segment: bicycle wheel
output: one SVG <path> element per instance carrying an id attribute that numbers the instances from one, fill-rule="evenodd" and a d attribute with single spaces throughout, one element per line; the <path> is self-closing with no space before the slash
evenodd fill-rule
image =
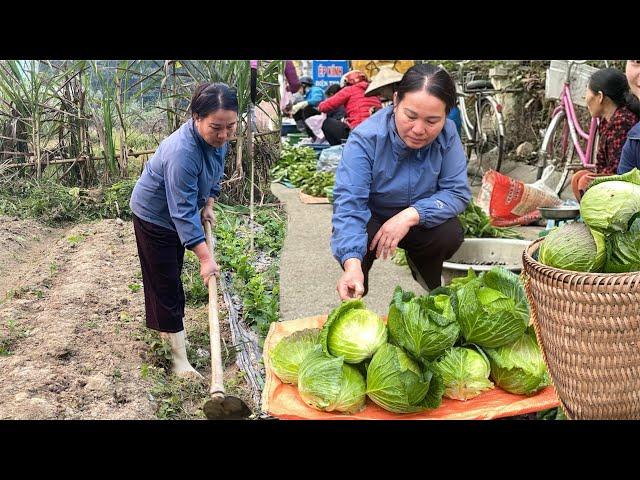
<path id="1" fill-rule="evenodd" d="M 564 189 L 569 175 L 569 171 L 568 167 L 574 154 L 574 146 L 569 133 L 569 125 L 564 111 L 560 111 L 553 117 L 545 134 L 539 153 L 538 169 L 536 178 L 540 179 L 545 168 L 553 164 L 555 172 L 560 172 L 560 177 L 554 187 L 554 191 L 559 195 Z"/>
<path id="2" fill-rule="evenodd" d="M 504 153 L 504 136 L 500 128 L 500 120 L 501 114 L 492 102 L 486 100 L 481 104 L 478 123 L 478 131 L 476 135 L 476 150 L 477 160 L 476 177 L 482 178 L 487 171 L 491 170 L 500 171 L 501 164 Z"/>

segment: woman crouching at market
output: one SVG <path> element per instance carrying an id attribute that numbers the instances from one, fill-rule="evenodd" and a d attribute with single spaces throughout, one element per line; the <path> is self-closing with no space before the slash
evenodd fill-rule
<path id="1" fill-rule="evenodd" d="M 457 216 L 464 211 L 471 198 L 467 177 L 467 160 L 454 123 L 446 118 L 456 101 L 455 84 L 444 70 L 428 64 L 421 64 L 413 67 L 404 74 L 394 95 L 394 103 L 363 122 L 352 131 L 344 148 L 343 156 L 335 175 L 332 252 L 344 270 L 337 284 L 337 291 L 342 300 L 361 297 L 367 294 L 369 272 L 375 260 L 392 256 L 397 247 L 405 249 L 413 277 L 427 290 L 441 286 L 442 263 L 455 253 L 463 241 L 463 230 Z"/>
<path id="2" fill-rule="evenodd" d="M 185 299 L 181 278 L 185 248 L 192 250 L 200 260 L 200 275 L 206 285 L 213 275 L 219 275 L 219 269 L 207 247 L 202 223 L 208 219 L 213 226 L 215 219 L 213 205 L 220 192 L 220 182 L 224 169 L 224 160 L 228 147 L 228 140 L 236 130 L 238 105 L 236 91 L 222 83 L 204 84 L 198 85 L 191 102 L 191 118 L 161 143 L 153 156 L 147 163 L 133 191 L 130 203 L 143 278 L 147 328 L 159 331 L 162 338 L 170 343 L 174 374 L 180 377 L 198 379 L 204 378 L 188 363 L 183 322 Z"/>

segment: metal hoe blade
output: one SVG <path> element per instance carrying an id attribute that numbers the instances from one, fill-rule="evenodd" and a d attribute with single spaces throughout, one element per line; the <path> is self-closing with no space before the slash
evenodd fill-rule
<path id="1" fill-rule="evenodd" d="M 213 398 L 208 400 L 205 404 L 203 410 L 208 420 L 236 420 L 248 418 L 252 412 L 242 400 L 234 396 L 229 395 L 225 395 L 222 401 Z"/>

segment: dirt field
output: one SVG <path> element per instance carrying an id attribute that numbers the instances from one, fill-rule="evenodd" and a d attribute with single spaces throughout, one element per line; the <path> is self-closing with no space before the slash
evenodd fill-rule
<path id="1" fill-rule="evenodd" d="M 105 220 L 59 229 L 45 227 L 34 221 L 0 217 L 0 372 L 0 419 L 156 419 L 157 402 L 151 394 L 152 380 L 141 377 L 141 367 L 147 360 L 149 347 L 139 336 L 144 323 L 144 293 L 133 284 L 142 284 L 132 223 L 115 220 Z M 188 309 L 185 321 L 189 332 L 189 321 L 207 322 L 205 309 Z M 237 376 L 235 366 L 230 366 L 228 374 Z M 223 336 L 228 336 L 228 328 L 222 327 Z"/>

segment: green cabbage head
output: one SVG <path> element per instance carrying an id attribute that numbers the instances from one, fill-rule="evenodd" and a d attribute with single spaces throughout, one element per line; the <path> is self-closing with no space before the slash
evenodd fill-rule
<path id="1" fill-rule="evenodd" d="M 443 293 L 438 293 L 427 296 L 417 297 L 411 292 L 405 292 L 398 286 L 395 290 L 388 314 L 387 325 L 389 332 L 390 342 L 403 348 L 417 360 L 432 360 L 454 344 L 458 338 L 460 330 L 457 320 L 454 306 L 457 301 L 456 297 Z M 440 289 L 444 292 L 448 290 Z"/>
<path id="2" fill-rule="evenodd" d="M 366 309 L 363 300 L 350 300 L 343 303 L 331 312 L 321 332 L 321 342 L 325 353 L 335 356 L 342 356 L 347 363 L 356 364 L 372 357 L 376 350 L 387 341 L 387 329 L 381 318 L 373 312 Z"/>
<path id="3" fill-rule="evenodd" d="M 634 169 L 626 174 L 598 178 L 594 180 L 582 198 L 580 204 L 581 217 L 589 227 L 607 234 L 627 231 L 636 213 L 640 212 L 640 171 Z"/>
<path id="4" fill-rule="evenodd" d="M 567 270 L 582 272 L 601 272 L 606 260 L 606 247 L 605 236 L 596 230 L 591 230 L 586 224 L 574 222 L 562 226 L 550 232 L 545 238 L 540 248 L 538 258 L 540 262 L 551 267 Z"/>
<path id="5" fill-rule="evenodd" d="M 298 391 L 303 401 L 308 405 L 316 409 L 329 412 L 334 411 L 351 414 L 358 412 L 364 408 L 366 401 L 366 385 L 365 380 L 361 373 L 354 367 L 345 363 L 341 357 L 332 357 L 325 354 L 320 350 L 314 350 L 305 359 L 300 366 L 298 380 Z"/>
<path id="6" fill-rule="evenodd" d="M 543 359 L 541 351 L 537 343 L 535 333 L 530 326 L 524 335 L 511 344 L 493 349 L 485 349 L 491 365 L 491 377 L 496 384 L 507 392 L 523 395 L 530 395 L 549 385 L 550 383 L 546 366 Z"/>
<path id="7" fill-rule="evenodd" d="M 448 286 L 452 291 L 457 291 L 465 285 L 470 282 L 478 278 L 475 272 L 472 268 L 469 268 L 466 277 L 457 277 L 453 278 Z"/>
<path id="8" fill-rule="evenodd" d="M 484 347 L 495 348 L 513 342 L 523 334 L 529 323 L 529 307 L 522 285 L 517 275 L 512 272 L 501 267 L 494 267 L 476 279 L 469 282 L 459 289 L 457 293 L 458 307 L 458 319 L 462 334 L 467 343 L 471 343 Z"/>
<path id="9" fill-rule="evenodd" d="M 619 273 L 640 271 L 640 219 L 637 219 L 632 225 L 628 232 L 617 232 L 612 234 L 607 237 L 607 257 L 604 271 L 611 273 Z"/>
<path id="10" fill-rule="evenodd" d="M 385 344 L 377 350 L 370 363 L 367 370 L 367 394 L 370 399 L 385 410 L 397 413 L 407 413 L 436 408 L 440 405 L 444 388 L 441 377 L 429 369 L 422 369 L 420 365 L 409 357 L 400 347 L 390 344 Z"/>
<path id="11" fill-rule="evenodd" d="M 442 377 L 445 387 L 444 396 L 458 400 L 469 400 L 494 387 L 493 383 L 489 380 L 490 370 L 489 361 L 481 351 L 464 347 L 453 347 L 446 352 L 433 363 L 433 367 Z"/>
<path id="12" fill-rule="evenodd" d="M 306 329 L 295 332 L 279 341 L 273 349 L 269 353 L 272 366 L 274 372 L 281 381 L 285 383 L 297 385 L 298 381 L 298 370 L 300 365 L 309 353 L 315 349 L 321 349 L 320 338 L 321 329 Z"/>

